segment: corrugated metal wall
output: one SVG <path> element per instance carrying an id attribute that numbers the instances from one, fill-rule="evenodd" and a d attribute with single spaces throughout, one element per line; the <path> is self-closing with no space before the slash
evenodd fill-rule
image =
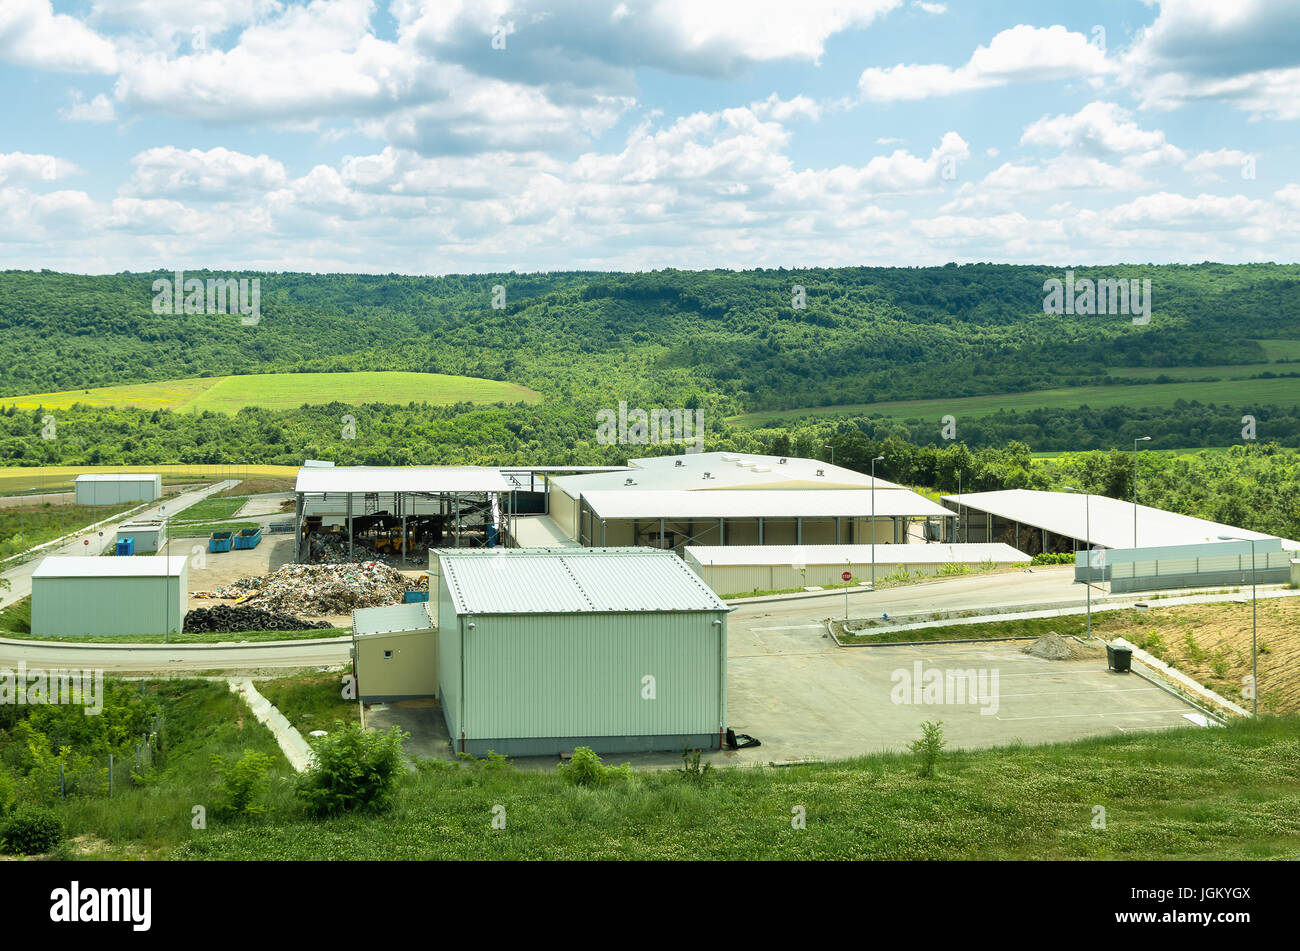
<path id="1" fill-rule="evenodd" d="M 180 633 L 184 615 L 183 593 L 186 589 L 186 575 L 178 577 L 33 578 L 32 613 L 32 634 L 42 636 Z"/>
<path id="2" fill-rule="evenodd" d="M 622 736 L 717 733 L 720 705 L 725 696 L 725 627 L 712 624 L 721 613 L 629 613 L 613 615 L 603 614 L 475 616 L 476 628 L 465 633 L 465 731 L 470 738 Z M 642 699 L 643 677 L 655 677 L 655 700 Z M 443 651 L 444 695 L 452 667 Z"/>
<path id="3" fill-rule="evenodd" d="M 450 598 L 445 578 L 437 576 L 435 589 L 431 577 L 431 591 L 436 590 L 438 599 L 436 610 L 438 629 L 439 694 L 450 735 L 454 744 L 460 733 L 460 677 L 461 673 L 460 652 L 461 627 Z M 437 567 L 437 558 L 431 555 L 431 562 Z"/>

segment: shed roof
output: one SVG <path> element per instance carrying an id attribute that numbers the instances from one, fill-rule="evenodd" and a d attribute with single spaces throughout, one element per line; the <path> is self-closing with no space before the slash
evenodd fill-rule
<path id="1" fill-rule="evenodd" d="M 1012 489 L 944 496 L 943 501 L 1016 521 L 1060 535 L 1108 548 L 1134 548 L 1134 503 L 1103 496 L 1038 490 Z M 1143 505 L 1137 505 L 1137 538 L 1140 546 L 1188 545 L 1216 541 L 1222 535 L 1233 535 L 1248 539 L 1265 539 L 1278 537 Z M 1285 541 L 1284 548 L 1300 548 L 1300 543 Z"/>
<path id="2" fill-rule="evenodd" d="M 714 491 L 756 489 L 804 488 L 830 490 L 871 489 L 871 476 L 842 467 L 812 459 L 720 452 L 707 452 L 631 459 L 627 470 L 590 474 L 552 477 L 551 482 L 573 498 L 594 491 L 608 490 L 627 491 L 659 490 Z M 876 489 L 903 490 L 899 485 L 876 478 Z"/>
<path id="3" fill-rule="evenodd" d="M 835 565 L 869 563 L 872 559 L 872 544 L 830 544 L 825 545 L 688 546 L 683 550 L 702 566 Z M 874 546 L 874 558 L 877 563 L 947 564 L 952 563 L 968 564 L 986 561 L 1001 562 L 1029 562 L 1031 557 L 1009 545 L 998 543 L 964 543 L 960 544 L 878 544 Z"/>
<path id="4" fill-rule="evenodd" d="M 188 559 L 184 556 L 166 556 L 156 555 L 127 557 L 55 556 L 46 557 L 32 574 L 32 578 L 64 578 L 151 577 L 180 576 Z"/>
<path id="5" fill-rule="evenodd" d="M 728 611 L 729 607 L 673 552 L 649 548 L 439 550 L 439 565 L 457 614 L 608 613 Z"/>
<path id="6" fill-rule="evenodd" d="M 429 612 L 428 601 L 353 610 L 353 630 L 355 635 L 386 634 L 403 632 L 426 631 L 436 626 Z"/>
<path id="7" fill-rule="evenodd" d="M 359 493 L 392 492 L 407 493 L 508 492 L 510 487 L 496 468 L 470 466 L 460 467 L 336 467 L 327 468 L 303 467 L 298 474 L 295 491 L 303 493 Z"/>
<path id="8" fill-rule="evenodd" d="M 125 482 L 160 481 L 162 477 L 158 474 L 142 473 L 94 473 L 78 475 L 74 482 Z"/>
<path id="9" fill-rule="evenodd" d="M 872 491 L 859 489 L 740 489 L 729 491 L 648 490 L 636 491 L 613 490 L 583 491 L 583 497 L 600 518 L 712 518 L 745 517 L 791 518 L 798 517 L 869 517 L 873 510 Z M 952 512 L 914 492 L 901 489 L 874 492 L 874 511 L 878 517 L 901 516 L 952 516 Z"/>

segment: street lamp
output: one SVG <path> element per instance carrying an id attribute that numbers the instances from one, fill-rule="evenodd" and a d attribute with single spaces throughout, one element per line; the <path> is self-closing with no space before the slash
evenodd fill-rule
<path id="1" fill-rule="evenodd" d="M 1088 552 L 1086 561 L 1087 569 L 1085 576 L 1085 582 L 1087 593 L 1087 636 L 1090 641 L 1092 637 L 1091 626 L 1091 582 L 1092 560 L 1091 556 L 1092 546 L 1090 534 L 1090 494 L 1081 492 L 1079 489 L 1067 486 L 1063 489 L 1068 492 L 1085 495 L 1085 531 Z"/>
<path id="2" fill-rule="evenodd" d="M 875 580 L 875 554 L 876 526 L 874 496 L 876 482 L 875 477 L 875 464 L 886 459 L 882 454 L 871 461 L 871 507 L 872 511 L 871 526 L 871 587 L 874 592 Z"/>
<path id="3" fill-rule="evenodd" d="M 1246 541 L 1250 543 L 1252 555 L 1252 716 L 1257 715 L 1257 701 L 1259 689 L 1258 685 L 1257 666 L 1256 585 L 1255 540 L 1235 536 L 1220 535 L 1219 540 L 1227 540 Z"/>
<path id="4" fill-rule="evenodd" d="M 1134 517 L 1134 538 L 1133 547 L 1137 549 L 1137 532 L 1138 514 L 1137 487 L 1138 467 L 1137 444 L 1142 441 L 1151 441 L 1152 437 L 1148 436 L 1144 436 L 1134 440 L 1134 468 L 1133 491 Z"/>
<path id="5" fill-rule="evenodd" d="M 956 538 L 956 542 L 961 544 L 961 532 L 963 525 L 961 510 L 962 508 L 962 475 L 961 470 L 957 470 L 958 492 L 957 529 Z"/>

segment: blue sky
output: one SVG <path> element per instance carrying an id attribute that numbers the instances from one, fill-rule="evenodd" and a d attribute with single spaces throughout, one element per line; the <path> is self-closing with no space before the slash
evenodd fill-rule
<path id="1" fill-rule="evenodd" d="M 7 0 L 0 7 L 0 75 L 7 115 L 0 136 L 0 266 L 90 272 L 182 268 L 444 273 L 452 271 L 744 267 L 995 261 L 1058 264 L 1186 261 L 1296 261 L 1300 253 L 1300 96 L 1300 4 L 1253 1 L 991 3 L 896 0 L 593 0 L 589 2 L 354 0 Z"/>

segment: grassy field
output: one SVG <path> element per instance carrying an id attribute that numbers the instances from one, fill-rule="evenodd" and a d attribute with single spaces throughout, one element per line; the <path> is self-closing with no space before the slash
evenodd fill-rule
<path id="1" fill-rule="evenodd" d="M 341 673 L 303 675 L 260 683 L 257 689 L 305 736 L 317 729 L 334 731 L 336 719 L 348 723 L 361 721 L 358 701 L 342 699 Z"/>
<path id="2" fill-rule="evenodd" d="M 227 521 L 223 522 L 178 522 L 169 526 L 169 538 L 206 538 L 215 532 L 235 532 L 258 527 L 258 523 L 249 521 Z"/>
<path id="3" fill-rule="evenodd" d="M 282 373 L 203 378 L 124 385 L 0 398 L 0 404 L 28 408 L 61 409 L 80 403 L 88 406 L 218 412 L 232 414 L 249 405 L 272 409 L 293 409 L 302 405 L 338 402 L 351 404 L 384 403 L 404 405 L 413 401 L 441 405 L 459 402 L 538 402 L 542 398 L 535 391 L 505 382 L 468 377 L 424 373 L 363 371 L 340 373 Z"/>
<path id="4" fill-rule="evenodd" d="M 187 522 L 206 522 L 219 521 L 228 519 L 241 509 L 247 501 L 247 495 L 233 495 L 204 499 L 185 509 L 173 517 L 172 524 Z"/>
<path id="5" fill-rule="evenodd" d="M 365 859 L 726 860 L 819 859 L 823 860 L 1281 858 L 1300 857 L 1300 720 L 1271 718 L 1212 730 L 1196 728 L 1116 736 L 1069 744 L 944 754 L 935 779 L 920 779 L 908 755 L 878 755 L 842 762 L 781 768 L 722 769 L 696 780 L 679 772 L 640 773 L 597 790 L 568 785 L 556 773 L 466 767 L 423 771 L 406 779 L 396 808 L 386 817 L 310 821 L 273 808 L 264 821 L 192 835 L 167 857 L 182 859 Z M 1107 806 L 1107 829 L 1092 828 L 1093 806 Z M 491 829 L 492 808 L 504 806 L 506 829 Z M 806 810 L 806 828 L 793 828 L 794 807 Z"/>
<path id="6" fill-rule="evenodd" d="M 95 473 L 156 473 L 161 475 L 164 485 L 175 484 L 220 481 L 230 479 L 258 479 L 275 480 L 276 485 L 283 484 L 280 480 L 295 480 L 299 470 L 297 466 L 253 465 L 201 465 L 162 464 L 131 466 L 91 466 L 0 467 L 0 494 L 14 494 L 27 491 L 42 492 L 69 491 L 77 475 Z M 244 494 L 251 490 L 239 489 Z"/>
<path id="7" fill-rule="evenodd" d="M 1095 409 L 1110 407 L 1167 407 L 1179 400 L 1235 405 L 1244 401 L 1288 405 L 1300 404 L 1300 377 L 1256 380 L 1244 392 L 1240 381 L 1160 383 L 1074 387 L 973 397 L 948 398 L 763 411 L 733 417 L 728 421 L 745 426 L 775 424 L 803 417 L 874 414 L 900 419 L 939 417 L 950 413 L 958 418 L 984 416 L 1003 410 L 1025 411 L 1042 408 L 1072 408 L 1086 405 Z"/>
<path id="8" fill-rule="evenodd" d="M 7 556 L 57 538 L 136 507 L 139 503 L 132 502 L 113 506 L 89 506 L 46 504 L 31 506 L 0 506 L 0 557 Z"/>

